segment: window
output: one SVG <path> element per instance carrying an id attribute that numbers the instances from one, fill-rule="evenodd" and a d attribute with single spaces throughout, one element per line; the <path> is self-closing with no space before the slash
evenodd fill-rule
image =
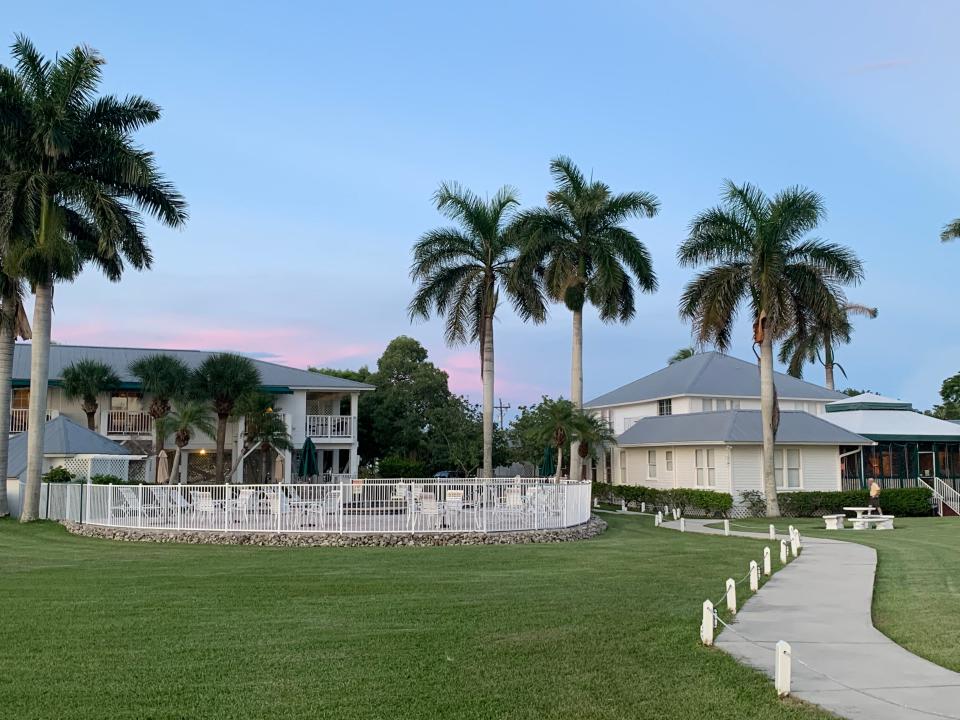
<path id="1" fill-rule="evenodd" d="M 29 409 L 29 388 L 14 388 L 12 391 L 12 402 L 11 404 L 13 409 Z"/>
<path id="2" fill-rule="evenodd" d="M 775 473 L 776 483 L 778 488 L 797 489 L 801 488 L 800 467 L 800 449 L 792 448 L 777 449 L 774 455 Z"/>
<path id="3" fill-rule="evenodd" d="M 658 415 L 663 416 L 668 415 L 672 415 L 672 399 L 667 399 L 665 400 L 658 400 Z"/>
<path id="4" fill-rule="evenodd" d="M 727 406 L 728 402 L 726 399 L 716 399 L 716 410 L 723 411 L 727 410 Z"/>
<path id="5" fill-rule="evenodd" d="M 709 412 L 713 410 L 713 400 L 710 398 L 702 398 L 701 403 L 701 411 L 705 412 Z"/>
<path id="6" fill-rule="evenodd" d="M 626 483 L 627 471 L 627 459 L 625 451 L 620 451 L 619 459 L 620 467 L 620 482 L 624 484 Z"/>
<path id="7" fill-rule="evenodd" d="M 657 478 L 657 456 L 655 450 L 648 450 L 648 478 L 653 479 Z"/>
<path id="8" fill-rule="evenodd" d="M 667 472 L 673 473 L 673 451 L 669 450 L 665 452 L 665 464 Z"/>
<path id="9" fill-rule="evenodd" d="M 120 391 L 112 393 L 110 411 L 124 411 L 133 413 L 142 412 L 143 408 L 143 395 L 137 392 L 127 391 Z"/>
<path id="10" fill-rule="evenodd" d="M 696 482 L 698 487 L 715 487 L 716 483 L 716 476 L 715 453 L 715 449 L 698 449 L 695 451 L 696 467 Z"/>

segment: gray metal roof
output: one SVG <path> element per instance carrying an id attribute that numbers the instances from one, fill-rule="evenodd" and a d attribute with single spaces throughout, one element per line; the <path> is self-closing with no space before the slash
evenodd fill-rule
<path id="1" fill-rule="evenodd" d="M 78 360 L 86 358 L 101 361 L 112 367 L 123 383 L 136 383 L 138 379 L 129 372 L 129 365 L 143 357 L 160 353 L 174 356 L 181 359 L 191 368 L 195 368 L 215 352 L 206 351 L 61 345 L 51 345 L 49 377 L 51 381 L 61 380 L 63 369 Z M 263 385 L 292 388 L 304 388 L 318 390 L 373 390 L 371 385 L 251 358 L 260 373 Z M 12 377 L 14 381 L 29 381 L 31 348 L 30 344 L 17 344 L 15 348 Z"/>
<path id="2" fill-rule="evenodd" d="M 760 410 L 730 410 L 648 417 L 640 420 L 616 439 L 620 446 L 642 445 L 661 445 L 707 443 L 736 444 L 762 444 L 762 431 L 761 414 Z M 871 445 L 872 441 L 811 414 L 797 411 L 782 411 L 777 438 L 777 444 L 810 445 Z"/>
<path id="3" fill-rule="evenodd" d="M 716 352 L 704 352 L 675 363 L 587 402 L 586 407 L 601 407 L 626 404 L 686 395 L 699 396 L 760 397 L 758 365 Z M 845 398 L 845 395 L 776 371 L 775 381 L 779 398 L 830 401 Z"/>
<path id="4" fill-rule="evenodd" d="M 128 449 L 72 421 L 65 416 L 61 415 L 46 422 L 44 433 L 44 455 L 55 456 L 66 456 L 88 454 L 117 455 L 130 455 Z M 22 432 L 10 438 L 7 477 L 19 477 L 25 472 L 27 463 L 27 451 L 28 433 Z"/>

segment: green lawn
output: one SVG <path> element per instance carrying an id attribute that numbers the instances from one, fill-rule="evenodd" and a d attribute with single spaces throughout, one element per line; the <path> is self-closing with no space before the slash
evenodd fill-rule
<path id="1" fill-rule="evenodd" d="M 802 534 L 850 540 L 875 547 L 879 556 L 873 606 L 873 624 L 892 639 L 915 653 L 952 670 L 960 671 L 960 554 L 960 518 L 897 518 L 895 531 L 853 531 L 848 528 L 842 531 L 825 531 L 823 519 L 779 519 L 775 521 L 781 532 L 792 523 Z M 756 528 L 762 531 L 767 529 L 769 521 L 765 519 L 732 520 L 734 530 Z"/>
<path id="2" fill-rule="evenodd" d="M 829 715 L 798 703 L 776 701 L 771 682 L 717 650 L 699 646 L 698 625 L 702 600 L 721 596 L 725 577 L 740 577 L 761 546 L 758 541 L 707 537 L 653 529 L 651 519 L 608 516 L 611 530 L 593 541 L 555 545 L 368 549 L 298 549 L 120 543 L 73 537 L 56 525 L 0 522 L 0 602 L 5 630 L 0 647 L 0 706 L 10 718 L 419 718 L 825 718 Z"/>

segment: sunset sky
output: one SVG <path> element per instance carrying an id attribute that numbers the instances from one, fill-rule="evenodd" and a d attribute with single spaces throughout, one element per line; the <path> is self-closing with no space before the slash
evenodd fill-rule
<path id="1" fill-rule="evenodd" d="M 641 298 L 632 324 L 603 326 L 590 311 L 585 322 L 585 396 L 592 397 L 657 369 L 689 339 L 689 328 L 678 320 L 677 301 L 691 271 L 678 268 L 673 257 L 693 214 L 717 202 L 722 179 L 754 182 L 769 192 L 798 183 L 824 194 L 830 217 L 817 235 L 852 246 L 866 263 L 866 281 L 849 298 L 880 308 L 877 320 L 858 320 L 854 344 L 837 352 L 850 378 L 838 382 L 932 406 L 943 378 L 960 370 L 956 297 L 960 243 L 940 244 L 940 226 L 960 215 L 960 93 L 957 82 L 959 6 L 953 3 L 590 2 L 378 3 L 85 3 L 52 1 L 4 8 L 5 46 L 21 31 L 49 55 L 85 42 L 106 56 L 105 91 L 143 94 L 163 106 L 164 118 L 139 136 L 190 202 L 191 219 L 183 231 L 151 229 L 155 268 L 112 284 L 92 271 L 56 291 L 53 340 L 63 343 L 234 350 L 287 364 L 350 367 L 374 363 L 388 340 L 402 333 L 418 337 L 450 375 L 452 388 L 480 400 L 477 349 L 444 347 L 441 322 L 409 323 L 409 249 L 421 233 L 443 222 L 430 203 L 438 182 L 454 179 L 480 193 L 494 193 L 502 183 L 517 187 L 525 205 L 541 204 L 550 184 L 548 160 L 563 153 L 617 190 L 647 190 L 660 197 L 662 212 L 630 225 L 652 251 L 661 291 Z M 496 327 L 497 395 L 514 405 L 569 392 L 570 314 L 556 306 L 545 326 L 523 325 L 505 304 Z M 753 358 L 745 319 L 732 354 Z M 822 381 L 822 368 L 809 366 L 807 378 Z"/>

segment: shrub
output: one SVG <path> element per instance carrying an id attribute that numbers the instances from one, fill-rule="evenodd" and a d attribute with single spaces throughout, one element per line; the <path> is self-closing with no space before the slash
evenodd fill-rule
<path id="1" fill-rule="evenodd" d="M 745 507 L 749 516 L 758 517 L 764 517 L 766 514 L 766 502 L 764 494 L 758 490 L 748 490 L 741 492 L 740 497 L 741 505 Z"/>
<path id="2" fill-rule="evenodd" d="M 426 470 L 426 466 L 421 462 L 398 457 L 389 457 L 382 459 L 379 463 L 379 475 L 383 478 L 394 478 L 409 477 L 413 478 L 424 477 Z"/>
<path id="3" fill-rule="evenodd" d="M 77 478 L 64 467 L 52 467 L 47 473 L 42 476 L 42 481 L 49 483 L 68 483 L 73 481 Z"/>
<path id="4" fill-rule="evenodd" d="M 732 497 L 726 493 L 708 490 L 682 488 L 678 489 L 661 489 L 631 485 L 610 485 L 602 483 L 594 483 L 592 488 L 593 496 L 618 505 L 622 499 L 629 506 L 639 507 L 642 502 L 652 507 L 661 506 L 677 507 L 684 511 L 697 510 L 709 516 L 724 516 L 732 507 Z"/>
<path id="5" fill-rule="evenodd" d="M 787 517 L 813 517 L 829 514 L 843 514 L 843 507 L 854 506 L 866 506 L 869 501 L 869 492 L 864 489 L 847 491 L 811 491 L 784 493 L 779 493 L 778 498 L 781 514 Z M 884 513 L 897 516 L 925 516 L 931 513 L 931 491 L 926 488 L 883 489 L 880 500 L 881 507 Z"/>
<path id="6" fill-rule="evenodd" d="M 97 474 L 90 477 L 91 484 L 108 485 L 112 484 L 117 485 L 128 485 L 139 484 L 132 481 L 127 481 L 117 476 L 108 474 Z"/>

